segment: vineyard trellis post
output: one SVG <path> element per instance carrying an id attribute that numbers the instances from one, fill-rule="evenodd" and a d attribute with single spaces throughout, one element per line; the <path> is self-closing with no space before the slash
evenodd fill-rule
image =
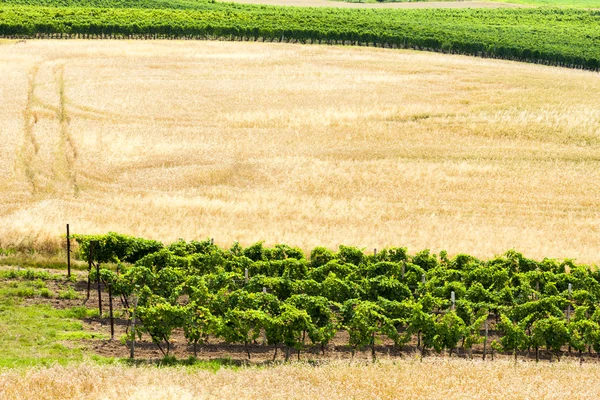
<path id="1" fill-rule="evenodd" d="M 569 301 L 567 304 L 567 322 L 570 322 L 571 307 L 572 295 L 572 283 L 569 283 L 568 286 L 568 291 Z"/>
<path id="2" fill-rule="evenodd" d="M 488 322 L 486 318 L 484 325 L 485 333 L 483 345 L 483 359 L 485 362 L 486 356 L 487 347 L 488 337 Z"/>
<path id="3" fill-rule="evenodd" d="M 88 255 L 88 270 L 87 291 L 87 298 L 85 299 L 89 300 L 91 287 L 91 280 L 90 276 L 92 268 L 93 250 L 96 241 L 91 241 L 89 242 Z"/>
<path id="4" fill-rule="evenodd" d="M 566 314 L 567 324 L 571 323 L 570 322 L 571 312 L 572 290 L 572 283 L 569 283 L 568 286 L 568 295 L 569 301 L 567 304 L 567 316 Z M 568 353 L 571 354 L 571 344 L 569 341 L 568 349 Z"/>
<path id="5" fill-rule="evenodd" d="M 102 302 L 101 289 L 100 268 L 100 263 L 98 262 L 96 263 L 97 281 L 98 302 L 99 316 L 101 319 L 102 317 Z"/>
<path id="6" fill-rule="evenodd" d="M 70 278 L 71 276 L 71 257 L 70 234 L 69 224 L 66 224 L 66 230 L 67 250 L 67 277 Z"/>
<path id="7" fill-rule="evenodd" d="M 401 278 L 403 282 L 404 280 L 405 272 L 405 268 L 406 264 L 405 261 L 402 261 Z"/>
<path id="8" fill-rule="evenodd" d="M 131 332 L 132 330 L 132 335 L 130 353 L 130 359 L 134 360 L 135 346 L 135 326 L 136 318 L 135 314 L 137 306 L 138 299 L 136 295 L 134 294 L 133 302 L 132 319 L 132 327 Z"/>
<path id="9" fill-rule="evenodd" d="M 113 306 L 112 287 L 111 283 L 108 283 L 108 287 L 109 303 L 109 314 L 110 320 L 111 336 L 111 340 L 114 340 L 114 323 Z"/>

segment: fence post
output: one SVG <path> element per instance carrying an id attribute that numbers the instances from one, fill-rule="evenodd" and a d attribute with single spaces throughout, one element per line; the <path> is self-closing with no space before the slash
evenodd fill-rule
<path id="1" fill-rule="evenodd" d="M 91 281 L 90 276 L 92 267 L 93 249 L 95 241 L 90 241 L 89 245 L 88 254 L 88 270 L 87 291 L 87 298 L 89 301 L 91 285 Z"/>
<path id="2" fill-rule="evenodd" d="M 135 342 L 135 313 L 137 306 L 137 302 L 138 300 L 136 295 L 134 294 L 133 304 L 132 319 L 132 336 L 130 352 L 130 359 L 134 360 Z"/>
<path id="3" fill-rule="evenodd" d="M 102 317 L 102 303 L 101 288 L 100 269 L 99 267 L 100 263 L 98 263 L 100 262 L 96 263 L 97 279 L 97 285 L 98 299 L 99 315 L 101 319 Z"/>
<path id="4" fill-rule="evenodd" d="M 69 224 L 66 224 L 67 236 L 67 265 L 68 271 L 67 275 L 70 279 L 71 275 L 71 260 L 70 237 L 70 233 Z"/>
<path id="5" fill-rule="evenodd" d="M 452 309 L 454 312 L 455 308 L 455 292 L 453 291 L 451 291 L 451 295 Z"/>
<path id="6" fill-rule="evenodd" d="M 402 261 L 401 277 L 402 281 L 404 281 L 405 271 L 405 265 L 406 265 L 405 261 Z"/>
<path id="7" fill-rule="evenodd" d="M 486 358 L 486 354 L 488 337 L 488 322 L 486 318 L 484 325 L 485 327 L 485 334 L 483 348 L 483 360 L 487 359 Z"/>
<path id="8" fill-rule="evenodd" d="M 109 305 L 110 326 L 111 328 L 111 340 L 114 340 L 114 325 L 113 306 L 112 287 L 112 283 L 108 283 Z"/>
<path id="9" fill-rule="evenodd" d="M 377 250 L 375 247 L 374 252 L 374 257 L 378 256 L 377 255 Z"/>
<path id="10" fill-rule="evenodd" d="M 570 322 L 571 307 L 571 303 L 570 302 L 572 299 L 572 284 L 570 283 L 569 282 L 568 286 L 569 304 L 568 302 L 567 309 L 567 322 Z"/>
<path id="11" fill-rule="evenodd" d="M 245 283 L 248 284 L 249 280 L 249 277 L 248 268 L 245 268 L 244 275 L 245 279 Z"/>

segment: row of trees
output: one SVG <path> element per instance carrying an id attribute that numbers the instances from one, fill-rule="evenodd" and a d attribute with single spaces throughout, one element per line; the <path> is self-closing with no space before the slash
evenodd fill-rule
<path id="1" fill-rule="evenodd" d="M 352 351 L 370 347 L 374 358 L 376 342 L 381 339 L 389 340 L 399 352 L 406 344 L 415 342 L 423 355 L 429 350 L 451 353 L 459 347 L 470 354 L 473 346 L 486 341 L 488 327 L 493 330 L 494 340 L 487 344 L 492 351 L 516 352 L 527 350 L 539 353 L 540 347 L 559 356 L 565 345 L 581 353 L 600 350 L 600 272 L 584 265 L 548 259 L 538 262 L 513 251 L 485 262 L 465 254 L 449 258 L 445 252 L 435 255 L 426 250 L 410 256 L 404 248 L 388 248 L 370 255 L 355 247 L 341 246 L 335 253 L 323 247 L 314 248 L 308 260 L 301 250 L 283 244 L 268 248 L 261 243 L 245 248 L 236 243 L 229 249 L 220 248 L 209 241 L 176 242 L 166 247 L 159 242 L 112 234 L 97 236 L 77 236 L 81 258 L 90 255 L 90 242 L 95 242 L 91 252 L 99 262 L 116 262 L 119 269 L 100 269 L 100 279 L 111 286 L 129 308 L 132 296 L 138 296 L 138 313 L 144 329 L 164 352 L 168 354 L 172 332 L 179 327 L 194 348 L 212 336 L 234 343 L 248 345 L 263 335 L 263 340 L 277 349 L 283 347 L 287 357 L 311 344 L 324 350 L 339 330 L 347 330 Z M 99 279 L 93 270 L 91 279 Z"/>
<path id="2" fill-rule="evenodd" d="M 561 65 L 597 70 L 600 66 L 600 46 L 596 39 L 600 33 L 600 17 L 595 11 L 558 9 L 488 10 L 469 9 L 459 10 L 361 10 L 271 7 L 207 2 L 177 3 L 148 1 L 135 3 L 112 0 L 86 0 L 55 2 L 51 4 L 43 0 L 6 0 L 0 7 L 0 36 L 17 37 L 41 37 L 58 34 L 62 37 L 146 37 L 281 41 L 339 44 L 352 44 L 402 48 L 412 48 Z"/>

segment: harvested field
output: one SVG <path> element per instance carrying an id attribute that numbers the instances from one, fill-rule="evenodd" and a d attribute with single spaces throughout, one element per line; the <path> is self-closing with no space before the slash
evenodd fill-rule
<path id="1" fill-rule="evenodd" d="M 408 246 L 412 252 L 425 248 L 488 257 L 514 247 L 529 257 L 570 257 L 582 262 L 599 262 L 597 239 L 600 232 L 600 108 L 597 101 L 600 79 L 597 73 L 494 60 L 396 50 L 254 43 L 167 41 L 30 41 L 0 45 L 0 152 L 0 247 L 17 246 L 51 250 L 57 247 L 66 222 L 77 233 L 103 233 L 109 230 L 163 240 L 214 237 L 216 242 L 227 246 L 236 240 L 246 245 L 263 239 L 269 244 L 282 242 L 308 249 L 321 244 L 334 248 L 341 243 L 373 249 L 391 245 Z"/>
<path id="2" fill-rule="evenodd" d="M 0 397 L 7 399 L 81 399 L 190 399 L 223 398 L 260 399 L 274 398 L 299 399 L 313 398 L 344 399 L 352 398 L 369 399 L 422 398 L 431 399 L 514 399 L 533 398 L 556 399 L 597 399 L 600 395 L 597 383 L 600 378 L 600 364 L 555 363 L 551 364 L 519 363 L 515 365 L 507 360 L 488 363 L 441 359 L 427 359 L 422 362 L 414 360 L 384 361 L 374 365 L 359 363 L 340 362 L 314 367 L 304 364 L 283 365 L 270 368 L 243 368 L 239 370 L 221 369 L 216 372 L 187 370 L 178 368 L 160 369 L 148 367 L 133 368 L 127 367 L 83 365 L 68 367 L 57 366 L 22 371 L 8 370 L 0 372 Z"/>

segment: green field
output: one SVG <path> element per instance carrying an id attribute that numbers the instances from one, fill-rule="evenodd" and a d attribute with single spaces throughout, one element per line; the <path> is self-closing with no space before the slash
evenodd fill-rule
<path id="1" fill-rule="evenodd" d="M 569 9 L 432 9 L 416 10 L 348 9 L 280 7 L 199 1 L 148 1 L 140 2 L 112 0 L 7 0 L 0 3 L 0 37 L 64 37 L 121 38 L 125 37 L 251 40 L 360 45 L 404 48 L 483 56 L 597 70 L 600 64 L 600 14 L 596 11 Z"/>
<path id="2" fill-rule="evenodd" d="M 547 7 L 555 7 L 578 8 L 600 8 L 600 0 L 490 0 L 493 1 L 497 1 L 505 3 L 509 3 L 540 6 Z"/>
<path id="3" fill-rule="evenodd" d="M 515 4 L 519 4 L 532 6 L 549 7 L 581 8 L 600 8 L 600 0 L 487 0 L 493 2 Z M 385 3 L 406 2 L 410 2 L 407 0 L 338 0 L 354 3 Z M 437 1 L 435 0 L 416 0 L 425 2 L 432 1 Z M 456 1 L 454 0 L 440 0 L 443 1 Z"/>

